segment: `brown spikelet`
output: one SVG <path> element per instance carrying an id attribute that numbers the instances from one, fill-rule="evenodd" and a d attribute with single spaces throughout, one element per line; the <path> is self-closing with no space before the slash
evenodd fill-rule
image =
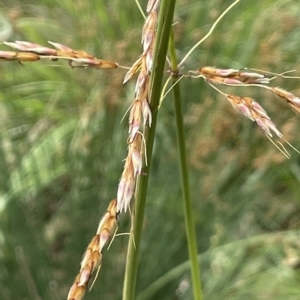
<path id="1" fill-rule="evenodd" d="M 118 210 L 126 212 L 128 206 L 133 195 L 135 186 L 135 172 L 130 153 L 129 152 L 125 161 L 124 169 L 122 173 L 120 181 L 118 187 L 117 195 L 118 203 Z"/>
<path id="2" fill-rule="evenodd" d="M 149 0 L 147 4 L 146 10 L 148 14 L 149 13 L 152 11 L 156 11 L 158 7 L 159 4 L 159 0 Z"/>
<path id="3" fill-rule="evenodd" d="M 281 88 L 277 87 L 270 88 L 273 92 L 274 93 L 280 97 L 286 100 L 289 105 L 298 113 L 300 113 L 300 98 L 289 92 Z"/>
<path id="4" fill-rule="evenodd" d="M 140 127 L 141 122 L 142 108 L 139 99 L 135 99 L 133 103 L 130 111 L 129 122 L 129 132 L 128 130 L 129 136 L 129 143 L 132 143 Z"/>
<path id="5" fill-rule="evenodd" d="M 17 58 L 17 52 L 9 51 L 0 51 L 0 60 L 7 60 L 5 61 L 16 60 Z"/>
<path id="6" fill-rule="evenodd" d="M 17 41 L 13 42 L 3 42 L 3 44 L 16 50 L 23 52 L 34 52 L 38 54 L 45 55 L 56 55 L 56 50 L 46 47 L 36 44 L 28 42 L 22 41 Z"/>
<path id="7" fill-rule="evenodd" d="M 152 11 L 148 16 L 143 27 L 142 38 L 141 42 L 143 45 L 143 54 L 146 54 L 150 47 L 153 43 L 155 36 L 155 28 L 157 21 L 157 13 L 154 11 Z"/>
<path id="8" fill-rule="evenodd" d="M 126 74 L 123 81 L 123 84 L 130 80 L 134 75 L 135 74 L 140 70 L 142 62 L 143 57 L 141 55 L 134 63 L 132 66 Z"/>
<path id="9" fill-rule="evenodd" d="M 91 241 L 88 246 L 82 258 L 80 272 L 76 277 L 73 284 L 70 289 L 66 300 L 79 300 L 83 299 L 84 295 L 93 272 L 101 266 L 102 254 L 102 250 L 109 240 L 114 233 L 117 225 L 117 218 L 118 214 L 117 209 L 117 200 L 115 199 L 110 202 L 110 203 L 105 214 L 100 221 L 96 234 Z"/>
<path id="10" fill-rule="evenodd" d="M 21 62 L 24 61 L 36 61 L 40 59 L 40 57 L 38 54 L 27 52 L 20 52 L 4 51 L 0 51 L 0 60 L 7 60 L 5 61 L 17 60 Z"/>
<path id="11" fill-rule="evenodd" d="M 274 132 L 279 138 L 283 137 L 282 133 L 278 130 L 276 126 L 271 120 L 267 113 L 262 106 L 249 97 L 240 97 L 233 95 L 226 95 L 227 99 L 233 106 L 237 110 L 242 114 L 252 120 L 256 122 L 259 126 L 269 137 L 273 137 L 272 132 Z"/>
<path id="12" fill-rule="evenodd" d="M 29 61 L 36 61 L 40 59 L 39 55 L 34 53 L 33 53 L 19 52 L 21 53 L 17 53 L 16 58 L 20 61 L 24 61 L 22 62 Z"/>

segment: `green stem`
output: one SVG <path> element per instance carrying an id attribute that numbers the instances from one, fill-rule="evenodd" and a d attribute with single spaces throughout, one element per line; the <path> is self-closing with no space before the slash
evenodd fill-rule
<path id="1" fill-rule="evenodd" d="M 133 221 L 133 234 L 130 235 L 127 257 L 123 293 L 123 300 L 131 300 L 135 299 L 135 293 L 137 273 L 139 251 L 144 214 L 149 176 L 153 149 L 154 137 L 156 126 L 159 101 L 161 92 L 164 69 L 169 39 L 175 6 L 176 0 L 162 0 L 159 12 L 158 27 L 154 54 L 153 71 L 151 78 L 150 101 L 150 105 L 152 113 L 152 123 L 151 128 L 145 129 L 144 135 L 146 146 L 147 161 L 148 165 L 146 165 L 144 160 L 142 174 L 147 174 L 139 177 L 136 187 L 135 200 L 135 213 Z"/>
<path id="2" fill-rule="evenodd" d="M 200 274 L 200 270 L 197 258 L 198 251 L 197 248 L 195 227 L 193 213 L 189 184 L 189 177 L 187 161 L 186 148 L 185 144 L 186 144 L 183 120 L 182 101 L 180 86 L 178 73 L 177 58 L 175 50 L 173 33 L 170 38 L 169 49 L 171 60 L 172 70 L 173 94 L 175 109 L 177 132 L 177 136 L 181 174 L 182 186 L 184 201 L 185 223 L 187 238 L 192 280 L 194 299 L 198 300 L 202 300 L 202 292 Z"/>

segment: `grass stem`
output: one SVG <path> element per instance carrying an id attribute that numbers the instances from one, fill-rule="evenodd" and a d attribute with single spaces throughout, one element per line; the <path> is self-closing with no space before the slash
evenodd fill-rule
<path id="1" fill-rule="evenodd" d="M 198 252 L 197 248 L 195 227 L 193 213 L 191 197 L 190 192 L 189 181 L 188 164 L 187 166 L 186 143 L 183 120 L 182 99 L 181 95 L 180 84 L 178 81 L 178 74 L 177 59 L 174 42 L 173 35 L 171 35 L 169 45 L 169 53 L 171 58 L 173 89 L 173 96 L 175 109 L 177 138 L 178 144 L 182 184 L 185 218 L 185 223 L 191 269 L 191 273 L 194 298 L 196 300 L 202 300 L 202 292 L 200 274 L 200 270 L 197 258 Z"/>
<path id="2" fill-rule="evenodd" d="M 151 162 L 155 131 L 156 127 L 159 102 L 162 86 L 166 56 L 175 6 L 176 0 L 162 0 L 159 13 L 157 37 L 154 55 L 153 70 L 151 77 L 150 99 L 150 105 L 152 113 L 152 123 L 151 128 L 147 128 L 144 133 L 146 144 L 147 161 L 148 165 L 146 165 L 144 160 L 142 174 L 147 174 L 139 176 L 136 187 L 135 200 L 135 208 L 133 220 L 133 231 L 130 237 L 127 255 L 127 257 L 123 293 L 123 300 L 130 300 L 135 299 L 135 294 L 137 273 L 139 252 L 145 207 L 148 184 L 148 180 L 150 173 Z"/>

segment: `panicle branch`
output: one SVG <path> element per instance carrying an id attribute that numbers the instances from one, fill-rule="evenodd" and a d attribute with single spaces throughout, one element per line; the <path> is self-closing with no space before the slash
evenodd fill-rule
<path id="1" fill-rule="evenodd" d="M 152 119 L 152 115 L 148 100 L 150 77 L 153 61 L 153 52 L 156 34 L 157 12 L 159 4 L 159 0 L 153 0 L 148 3 L 147 9 L 148 15 L 145 21 L 142 33 L 142 40 L 143 50 L 142 54 L 136 61 L 125 75 L 124 83 L 131 79 L 139 71 L 134 93 L 134 99 L 130 109 L 129 117 L 128 144 L 128 152 L 119 184 L 117 194 L 117 199 L 111 201 L 106 213 L 101 220 L 96 234 L 88 246 L 82 260 L 80 271 L 75 280 L 69 292 L 67 300 L 82 300 L 92 273 L 101 266 L 102 252 L 103 248 L 113 233 L 116 227 L 118 214 L 123 211 L 126 212 L 134 192 L 137 176 L 141 174 L 142 166 L 142 154 L 143 136 L 140 130 L 141 126 L 151 125 Z M 55 50 L 37 45 L 20 42 L 8 44 L 23 53 L 33 54 L 40 58 L 40 55 L 45 55 L 51 59 L 64 58 L 94 67 L 99 65 L 96 62 L 100 61 L 83 51 L 76 51 L 57 43 L 50 43 L 57 49 Z M 100 67 L 102 65 L 109 67 L 118 67 L 116 63 L 101 61 Z"/>
<path id="2" fill-rule="evenodd" d="M 85 293 L 89 282 L 93 272 L 98 268 L 100 268 L 102 259 L 102 251 L 104 247 L 110 239 L 115 232 L 117 227 L 117 219 L 118 215 L 117 208 L 117 202 L 114 198 L 110 203 L 105 214 L 100 221 L 96 234 L 91 241 L 88 246 L 83 256 L 81 263 L 81 267 L 79 273 L 76 277 L 73 284 L 70 289 L 67 298 L 69 300 L 79 300 L 83 299 Z"/>
<path id="3" fill-rule="evenodd" d="M 203 77 L 208 81 L 214 83 L 228 85 L 242 85 L 249 84 L 247 85 L 256 84 L 269 84 L 270 79 L 261 74 L 255 72 L 239 70 L 235 69 L 220 69 L 212 67 L 204 67 L 192 73 L 200 74 L 202 78 Z"/>
<path id="4" fill-rule="evenodd" d="M 151 126 L 152 119 L 152 115 L 149 103 L 149 95 L 150 75 L 152 70 L 154 45 L 156 38 L 157 12 L 159 4 L 159 0 L 153 0 L 148 2 L 147 11 L 148 15 L 143 26 L 141 42 L 143 49 L 142 55 L 138 58 L 126 74 L 123 83 L 125 83 L 132 78 L 135 74 L 139 72 L 135 87 L 134 98 L 129 115 L 129 123 L 128 152 L 123 171 L 118 187 L 117 197 L 118 205 L 118 211 L 122 212 L 122 211 L 126 212 L 127 208 L 134 193 L 137 176 L 141 174 L 142 166 L 142 135 L 140 132 L 140 127 Z"/>
<path id="5" fill-rule="evenodd" d="M 68 60 L 71 67 L 88 67 L 100 69 L 106 69 L 117 68 L 118 64 L 115 62 L 99 59 L 90 54 L 83 50 L 74 50 L 64 45 L 58 43 L 54 43 L 49 41 L 48 43 L 54 47 L 55 49 L 24 41 L 16 41 L 14 42 L 3 42 L 3 44 L 18 51 L 0 51 L 0 60 L 9 61 L 15 60 L 21 63 L 22 62 L 36 61 L 45 58 L 47 58 L 53 61 L 60 59 Z M 76 65 L 72 64 L 76 62 Z"/>
<path id="6" fill-rule="evenodd" d="M 277 77 L 281 77 L 282 74 L 276 74 L 271 78 L 265 76 L 269 75 L 270 76 L 275 74 L 268 72 L 266 73 L 262 71 L 255 72 L 250 69 L 221 69 L 213 67 L 203 67 L 195 71 L 190 71 L 189 74 L 196 74 L 190 77 L 200 77 L 205 79 L 213 88 L 226 97 L 226 98 L 236 110 L 251 120 L 256 122 L 259 127 L 263 130 L 267 137 L 272 138 L 274 133 L 278 138 L 283 138 L 283 134 L 278 129 L 262 106 L 251 98 L 249 97 L 241 97 L 234 95 L 224 93 L 217 88 L 212 84 L 218 84 L 232 86 L 258 86 L 269 90 L 280 97 L 286 100 L 289 105 L 297 112 L 300 113 L 300 98 L 289 92 L 281 88 L 268 86 L 271 80 Z"/>

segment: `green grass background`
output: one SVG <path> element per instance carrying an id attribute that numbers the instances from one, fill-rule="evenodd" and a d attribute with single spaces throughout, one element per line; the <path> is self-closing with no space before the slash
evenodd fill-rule
<path id="1" fill-rule="evenodd" d="M 66 62 L 48 62 L 20 63 L 0 61 L 0 298 L 4 300 L 23 299 L 64 300 L 78 271 L 81 257 L 111 199 L 115 197 L 126 154 L 127 120 L 120 122 L 133 98 L 134 80 L 122 86 L 125 70 L 70 69 Z M 292 157 L 288 160 L 268 141 L 260 129 L 249 120 L 237 114 L 225 100 L 200 79 L 183 79 L 182 84 L 191 184 L 203 283 L 204 299 L 215 300 L 268 299 L 297 300 L 300 296 L 300 249 L 299 238 L 300 216 L 300 155 L 290 149 Z M 26 40 L 47 46 L 47 40 L 64 44 L 75 49 L 83 49 L 99 58 L 116 61 L 129 67 L 141 53 L 140 39 L 143 21 L 134 1 L 29 0 L 23 1 L 0 1 L 0 41 Z M 186 262 L 188 257 L 185 233 L 172 98 L 166 97 L 160 109 L 149 186 L 137 286 L 137 299 L 192 299 L 189 272 Z M 242 0 L 221 22 L 212 36 L 197 49 L 185 63 L 183 72 L 205 66 L 228 68 L 252 67 L 277 72 L 299 68 L 300 28 L 300 7 L 297 0 Z M 178 0 L 176 8 L 174 30 L 178 57 L 182 58 L 193 45 L 206 34 L 213 22 L 232 2 L 226 0 L 196 1 Z M 121 300 L 128 239 L 127 235 L 116 237 L 109 250 L 104 251 L 103 265 L 93 289 L 86 295 L 86 299 Z M 265 90 L 256 88 L 223 88 L 224 91 L 243 96 L 250 96 L 266 108 L 273 121 L 289 142 L 300 149 L 299 134 L 300 119 L 284 102 Z M 300 96 L 299 79 L 278 79 L 272 83 Z M 119 232 L 129 232 L 131 219 L 129 214 L 120 216 Z M 0 50 L 10 50 L 3 44 Z M 140 1 L 144 8 L 147 1 Z"/>

